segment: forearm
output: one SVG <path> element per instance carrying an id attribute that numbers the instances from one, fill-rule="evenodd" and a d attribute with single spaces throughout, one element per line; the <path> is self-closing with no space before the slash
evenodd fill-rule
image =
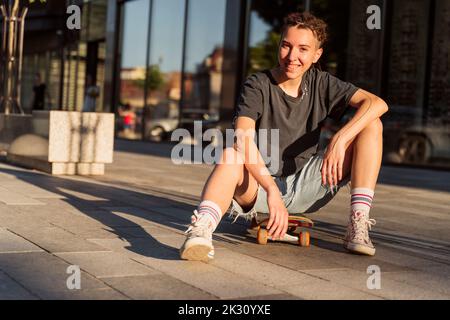
<path id="1" fill-rule="evenodd" d="M 259 151 L 257 146 L 254 141 L 252 137 L 247 137 L 245 138 L 238 138 L 235 148 L 241 156 L 243 161 L 246 168 L 249 172 L 267 193 L 272 189 L 279 190 L 273 179 Z"/>
<path id="2" fill-rule="evenodd" d="M 368 124 L 377 119 L 381 117 L 388 109 L 387 104 L 381 99 L 373 95 L 368 97 L 362 101 L 353 118 L 337 132 L 333 139 L 338 140 L 342 140 L 346 144 L 353 140 Z"/>

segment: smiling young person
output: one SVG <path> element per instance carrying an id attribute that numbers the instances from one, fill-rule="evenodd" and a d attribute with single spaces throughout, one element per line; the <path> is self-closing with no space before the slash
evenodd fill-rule
<path id="1" fill-rule="evenodd" d="M 351 199 L 347 233 L 344 239 L 344 247 L 354 253 L 374 255 L 375 250 L 368 233 L 375 220 L 368 218 L 382 157 L 382 125 L 379 117 L 388 110 L 387 104 L 380 98 L 347 82 L 342 81 L 326 72 L 320 71 L 314 66 L 320 59 L 327 36 L 325 22 L 309 13 L 291 13 L 285 18 L 278 51 L 278 66 L 253 74 L 244 83 L 234 119 L 234 129 L 253 134 L 237 135 L 235 146 L 224 149 L 221 160 L 215 167 L 204 188 L 200 204 L 192 217 L 186 240 L 180 250 L 181 259 L 208 261 L 214 258 L 212 234 L 231 203 L 231 215 L 253 218 L 259 213 L 267 213 L 271 217 L 268 224 L 269 236 L 275 239 L 284 237 L 288 226 L 288 214 L 315 212 L 328 203 L 340 188 L 351 180 Z M 262 129 L 278 130 L 279 138 L 277 145 L 279 167 L 273 171 L 268 169 L 253 138 L 255 132 Z M 354 117 L 335 134 L 324 152 L 318 150 L 321 125 L 327 116 L 339 120 L 349 106 L 357 109 Z"/>

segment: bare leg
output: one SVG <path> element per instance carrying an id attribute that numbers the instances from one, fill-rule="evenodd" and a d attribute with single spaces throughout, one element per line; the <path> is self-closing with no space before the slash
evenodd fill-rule
<path id="1" fill-rule="evenodd" d="M 368 233 L 370 226 L 375 224 L 374 220 L 369 218 L 369 213 L 371 201 L 376 184 L 381 165 L 382 153 L 382 122 L 378 119 L 372 122 L 357 135 L 346 152 L 346 157 L 344 161 L 344 170 L 347 174 L 351 170 L 351 189 L 362 188 L 358 190 L 357 194 L 354 195 L 357 201 L 353 202 L 353 194 L 351 204 L 351 213 L 344 242 L 344 247 L 351 252 L 373 256 L 376 250 L 371 241 Z"/>
<path id="2" fill-rule="evenodd" d="M 227 210 L 233 197 L 237 200 L 240 205 L 244 207 L 251 206 L 253 201 L 254 201 L 258 186 L 257 182 L 245 168 L 242 161 L 239 157 L 239 154 L 232 148 L 225 148 L 220 163 L 216 165 L 207 182 L 203 190 L 201 199 L 213 201 L 215 203 L 220 207 L 223 215 Z"/>
<path id="3" fill-rule="evenodd" d="M 383 149 L 382 133 L 383 129 L 381 120 L 377 119 L 371 123 L 364 129 L 358 135 L 354 141 L 353 150 L 352 172 L 351 183 L 352 188 L 366 188 L 374 190 L 376 185 L 381 165 L 382 157 L 382 147 Z"/>
<path id="4" fill-rule="evenodd" d="M 206 214 L 212 210 L 216 212 L 220 209 L 223 216 L 227 210 L 234 195 L 239 204 L 246 206 L 250 204 L 257 189 L 258 185 L 255 180 L 247 171 L 238 153 L 232 148 L 226 148 L 223 152 L 221 160 L 215 167 L 204 188 L 202 194 L 202 201 L 208 200 L 214 202 L 214 204 L 205 205 L 206 213 L 201 214 L 203 207 L 199 208 L 200 214 L 194 214 L 191 224 L 187 232 L 188 234 L 186 240 L 180 249 L 180 255 L 182 259 L 207 262 L 212 260 L 214 256 L 214 248 L 212 242 L 212 235 L 218 223 L 217 215 Z"/>

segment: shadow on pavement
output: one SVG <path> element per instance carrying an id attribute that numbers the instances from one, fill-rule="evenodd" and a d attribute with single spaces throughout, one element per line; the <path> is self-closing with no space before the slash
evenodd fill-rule
<path id="1" fill-rule="evenodd" d="M 142 226 L 122 216 L 131 216 L 160 224 L 167 227 L 174 228 L 180 231 L 185 231 L 194 207 L 188 204 L 162 197 L 142 193 L 130 190 L 87 182 L 48 176 L 41 173 L 1 168 L 1 173 L 12 175 L 20 180 L 53 193 L 61 196 L 60 201 L 64 201 L 86 216 L 96 220 L 112 230 L 108 231 L 127 241 L 130 245 L 125 248 L 135 253 L 148 257 L 166 260 L 179 260 L 179 249 L 160 242 Z M 76 193 L 89 195 L 103 200 L 87 200 L 80 197 Z M 167 214 L 151 210 L 152 208 L 160 211 L 167 207 Z M 135 199 L 137 203 L 129 203 L 130 199 Z M 175 208 L 176 214 L 171 213 Z"/>
<path id="2" fill-rule="evenodd" d="M 1 168 L 0 173 L 12 175 L 20 180 L 63 197 L 59 201 L 64 201 L 86 216 L 96 220 L 106 227 L 111 228 L 108 231 L 127 241 L 130 245 L 126 249 L 143 256 L 166 260 L 179 260 L 179 248 L 164 244 L 151 234 L 152 225 L 144 226 L 131 221 L 137 219 L 155 223 L 170 228 L 181 235 L 186 229 L 195 206 L 188 203 L 167 198 L 174 197 L 174 193 L 161 191 L 158 196 L 143 193 L 127 189 L 89 182 L 45 175 L 41 173 Z M 381 232 L 371 232 L 375 244 L 379 244 L 407 252 L 412 252 L 424 257 L 431 256 L 443 262 L 448 264 L 450 260 L 450 249 L 448 244 L 409 237 Z M 256 243 L 256 238 L 248 232 L 250 222 L 242 221 L 232 224 L 227 219 L 223 219 L 217 230 L 218 234 L 214 234 L 214 240 L 230 245 L 238 245 L 242 243 Z M 342 238 L 345 232 L 345 227 L 315 220 L 316 224 L 314 230 L 320 231 L 335 237 Z M 312 244 L 321 248 L 337 252 L 345 252 L 341 244 L 317 238 L 312 238 Z M 86 200 L 76 194 L 79 193 L 103 200 Z M 192 197 L 187 200 L 193 202 Z M 125 216 L 131 216 L 128 220 Z"/>
<path id="3" fill-rule="evenodd" d="M 423 189 L 446 192 L 450 192 L 450 171 L 423 169 L 402 167 L 398 166 L 383 166 L 378 179 L 378 183 L 403 187 L 416 188 Z"/>
<path id="4" fill-rule="evenodd" d="M 145 155 L 149 155 L 168 158 L 171 158 L 171 151 L 173 147 L 178 143 L 176 142 L 162 142 L 140 141 L 135 141 L 120 139 L 114 139 L 114 151 L 133 153 Z"/>

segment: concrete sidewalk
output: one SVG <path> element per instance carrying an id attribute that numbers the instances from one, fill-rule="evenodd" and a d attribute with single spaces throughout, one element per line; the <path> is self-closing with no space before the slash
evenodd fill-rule
<path id="1" fill-rule="evenodd" d="M 377 249 L 376 257 L 366 257 L 348 254 L 342 247 L 350 197 L 344 188 L 329 205 L 311 217 L 317 224 L 312 233 L 312 245 L 308 249 L 289 244 L 273 243 L 263 247 L 257 244 L 248 222 L 241 220 L 234 224 L 224 218 L 214 237 L 217 258 L 209 264 L 179 260 L 178 249 L 184 240 L 184 232 L 212 167 L 205 165 L 172 165 L 170 158 L 170 145 L 117 140 L 114 164 L 107 166 L 105 176 L 93 178 L 75 177 L 57 177 L 0 163 L 0 299 L 450 299 L 450 172 L 386 167 L 382 169 L 371 215 L 378 221 L 371 234 Z M 67 281 L 72 275 L 66 271 L 72 264 L 81 268 L 81 289 L 68 290 Z M 381 271 L 381 289 L 369 289 L 367 267 L 377 265 Z"/>

